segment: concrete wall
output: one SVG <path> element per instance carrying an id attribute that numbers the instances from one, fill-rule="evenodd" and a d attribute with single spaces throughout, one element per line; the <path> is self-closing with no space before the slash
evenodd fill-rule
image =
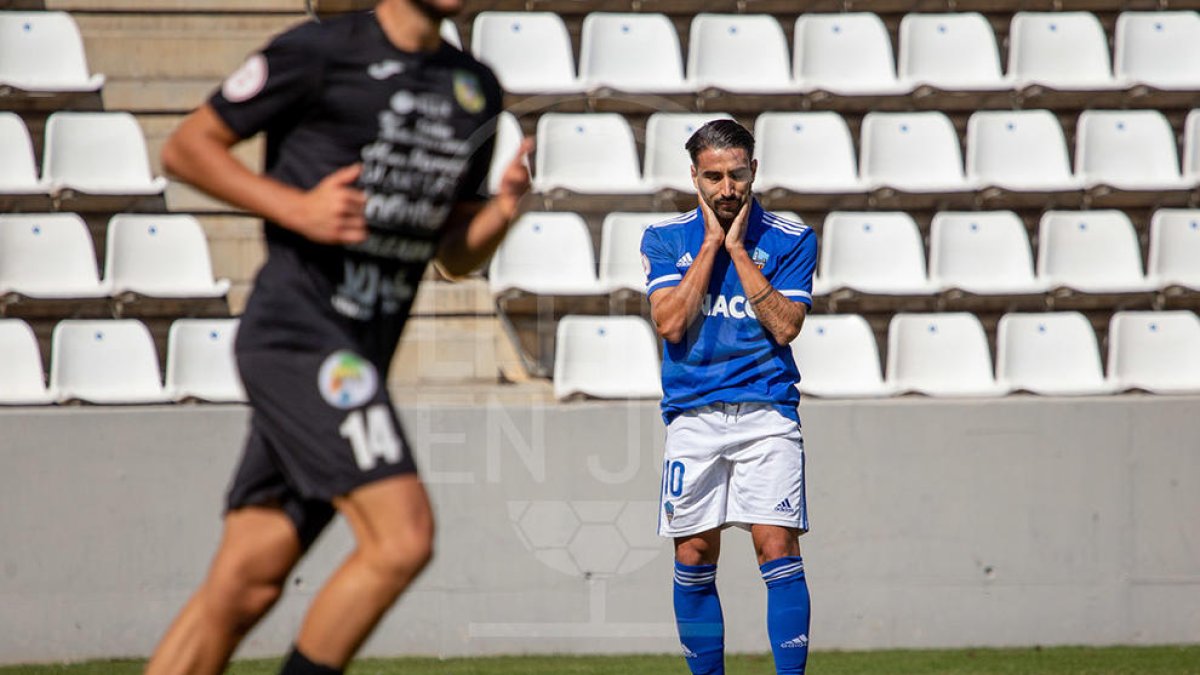
<path id="1" fill-rule="evenodd" d="M 1079 400 L 1022 398 L 982 401 L 805 402 L 812 532 L 802 540 L 814 601 L 813 645 L 816 649 L 1049 644 L 1171 643 L 1200 641 L 1200 398 L 1121 397 Z M 668 544 L 654 537 L 663 430 L 653 403 L 514 404 L 497 402 L 469 407 L 407 407 L 402 413 L 436 506 L 439 524 L 438 558 L 367 645 L 369 654 L 674 651 Z M 246 411 L 239 407 L 0 409 L 0 663 L 145 654 L 203 574 L 218 535 L 221 497 L 243 437 Z M 730 531 L 719 576 L 732 650 L 765 651 L 762 588 L 745 533 Z M 285 600 L 245 644 L 242 655 L 281 654 L 319 583 L 352 543 L 341 525 L 331 529 L 295 573 Z"/>

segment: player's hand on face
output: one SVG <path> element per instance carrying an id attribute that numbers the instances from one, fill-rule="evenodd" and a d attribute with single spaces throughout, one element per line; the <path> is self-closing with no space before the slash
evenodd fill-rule
<path id="1" fill-rule="evenodd" d="M 725 236 L 724 240 L 726 249 L 731 252 L 744 247 L 744 239 L 747 228 L 748 219 L 751 209 L 751 199 L 747 197 Z"/>
<path id="2" fill-rule="evenodd" d="M 726 235 L 725 231 L 721 225 L 718 217 L 702 195 L 698 200 L 704 218 L 706 242 L 710 242 L 718 245 L 725 240 Z"/>
<path id="3" fill-rule="evenodd" d="M 534 148 L 534 138 L 525 138 L 522 142 L 516 155 L 509 163 L 501 176 L 496 196 L 498 202 L 510 218 L 515 215 L 519 201 L 530 189 L 530 176 L 528 168 L 528 157 Z"/>
<path id="4" fill-rule="evenodd" d="M 331 173 L 316 186 L 302 196 L 296 229 L 309 240 L 324 244 L 349 244 L 363 242 L 367 234 L 365 214 L 366 194 L 354 185 L 362 170 L 362 164 L 353 164 Z"/>

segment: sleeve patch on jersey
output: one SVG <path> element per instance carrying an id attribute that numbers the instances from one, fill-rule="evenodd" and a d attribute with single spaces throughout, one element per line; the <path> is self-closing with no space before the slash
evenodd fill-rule
<path id="1" fill-rule="evenodd" d="M 233 103 L 239 103 L 252 99 L 263 90 L 268 79 L 269 70 L 267 59 L 262 53 L 251 55 L 240 68 L 229 76 L 223 84 L 221 91 L 225 99 Z"/>

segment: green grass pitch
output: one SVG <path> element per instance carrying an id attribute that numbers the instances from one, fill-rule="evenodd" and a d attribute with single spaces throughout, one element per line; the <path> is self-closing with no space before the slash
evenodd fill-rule
<path id="1" fill-rule="evenodd" d="M 1155 647 L 984 649 L 933 651 L 812 652 L 808 672 L 813 675 L 1200 675 L 1200 645 L 1171 647 Z M 604 657 L 551 656 L 447 659 L 385 659 L 360 661 L 349 670 L 349 675 L 688 675 L 681 656 L 626 656 Z M 65 665 L 0 666 L 0 675 L 136 675 L 141 673 L 142 661 L 107 661 Z M 774 675 L 769 655 L 740 655 L 727 658 L 727 675 Z M 229 675 L 276 675 L 279 660 L 238 661 L 228 670 Z"/>

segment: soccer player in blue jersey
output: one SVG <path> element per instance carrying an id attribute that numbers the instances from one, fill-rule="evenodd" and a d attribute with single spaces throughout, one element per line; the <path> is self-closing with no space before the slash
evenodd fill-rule
<path id="1" fill-rule="evenodd" d="M 767 627 L 778 674 L 804 673 L 807 660 L 810 604 L 798 539 L 808 528 L 805 500 L 803 443 L 797 409 L 799 373 L 788 345 L 800 332 L 809 305 L 817 250 L 816 234 L 805 225 L 765 212 L 752 196 L 754 138 L 734 120 L 717 120 L 704 125 L 686 142 L 700 205 L 693 211 L 648 227 L 642 239 L 642 252 L 653 319 L 664 342 L 662 410 L 667 429 L 658 534 L 675 540 L 674 606 L 682 647 L 692 674 L 724 674 L 724 625 L 715 581 L 723 527 L 736 525 L 749 529 L 768 596 Z"/>

